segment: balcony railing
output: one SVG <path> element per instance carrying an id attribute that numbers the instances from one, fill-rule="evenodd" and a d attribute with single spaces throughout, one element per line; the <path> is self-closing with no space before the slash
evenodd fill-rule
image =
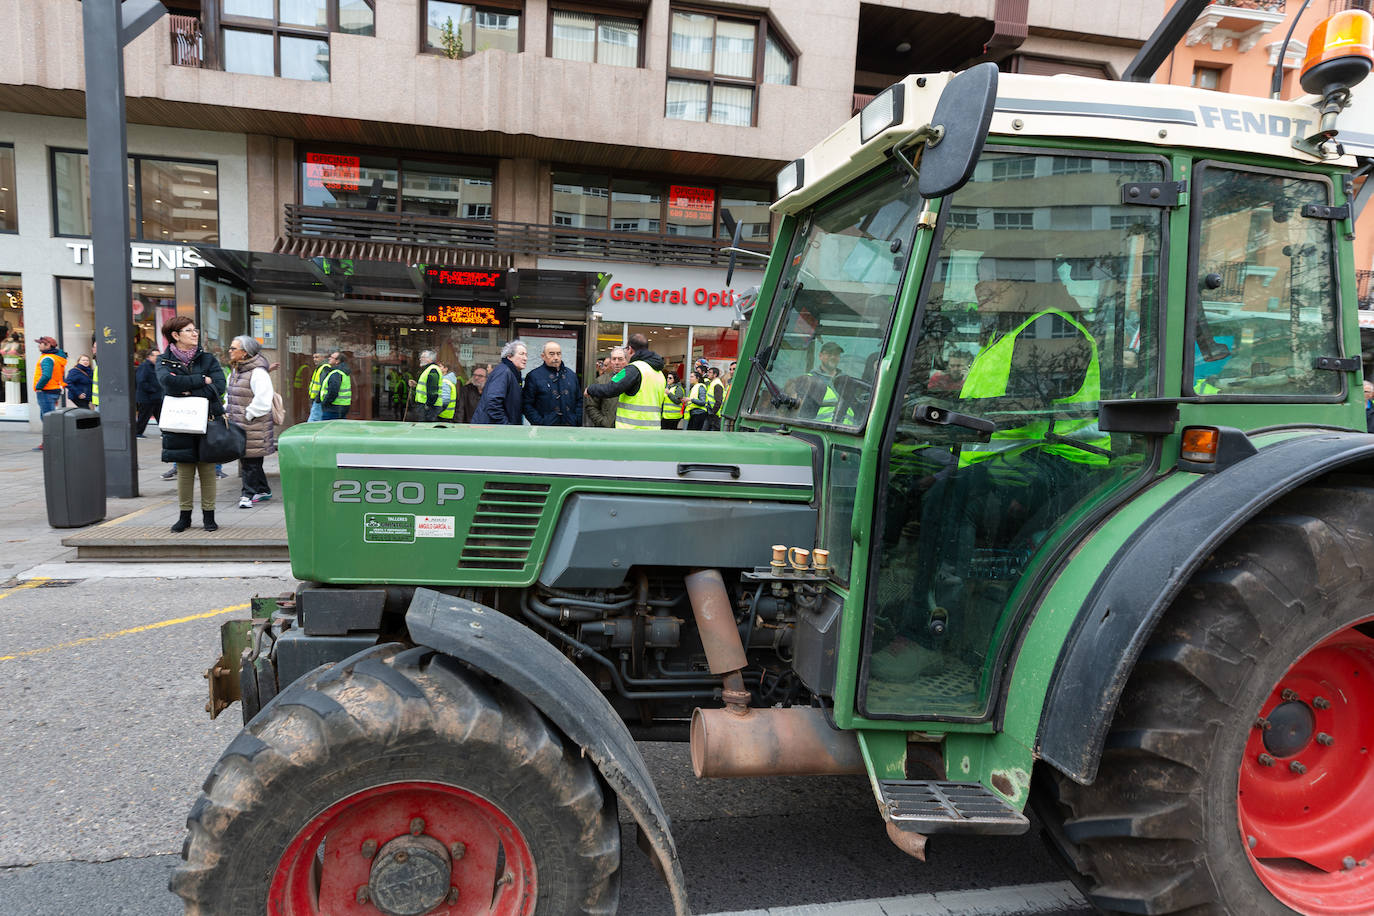
<path id="1" fill-rule="evenodd" d="M 1371 0 L 1328 0 L 1328 5 L 1327 16 L 1335 15 L 1336 13 L 1351 9 L 1369 11 L 1371 10 Z"/>
<path id="2" fill-rule="evenodd" d="M 199 17 L 172 14 L 169 18 L 171 23 L 172 63 L 177 66 L 200 67 L 204 66 L 204 44 Z"/>
<path id="3" fill-rule="evenodd" d="M 1258 10 L 1268 12 L 1276 12 L 1281 13 L 1285 11 L 1285 0 L 1212 0 L 1212 5 L 1241 9 Z"/>
<path id="4" fill-rule="evenodd" d="M 289 204 L 285 206 L 285 240 L 276 247 L 283 252 L 310 255 L 332 250 L 333 255 L 428 263 L 447 257 L 454 266 L 477 264 L 507 265 L 514 255 L 602 259 L 677 266 L 724 267 L 730 257 L 719 250 L 729 242 L 719 239 L 674 237 L 512 222 L 468 220 L 403 213 L 350 210 Z M 766 254 L 767 244 L 741 243 Z"/>

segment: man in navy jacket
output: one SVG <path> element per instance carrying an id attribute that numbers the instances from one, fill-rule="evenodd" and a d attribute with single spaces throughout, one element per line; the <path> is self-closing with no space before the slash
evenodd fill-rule
<path id="1" fill-rule="evenodd" d="M 543 363 L 529 372 L 524 380 L 523 413 L 533 426 L 580 426 L 582 422 L 583 394 L 576 373 L 562 362 L 561 345 L 556 341 L 547 341 L 543 348 L 542 355 Z"/>
<path id="2" fill-rule="evenodd" d="M 515 340 L 505 345 L 501 352 L 501 359 L 491 372 L 471 421 L 475 424 L 491 424 L 520 425 L 522 421 L 522 372 L 527 363 L 528 355 L 526 345 L 521 340 Z"/>

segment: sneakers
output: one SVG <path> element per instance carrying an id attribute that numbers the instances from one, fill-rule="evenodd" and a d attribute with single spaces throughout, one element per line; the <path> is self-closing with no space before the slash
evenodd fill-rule
<path id="1" fill-rule="evenodd" d="M 251 509 L 254 504 L 253 500 L 247 496 L 242 496 L 239 501 L 238 506 L 241 509 Z"/>
<path id="2" fill-rule="evenodd" d="M 219 479 L 227 479 L 229 475 L 223 472 L 221 469 L 217 468 L 216 471 L 216 477 Z"/>
<path id="3" fill-rule="evenodd" d="M 177 469 L 175 465 L 161 475 L 161 479 L 168 480 L 174 479 L 177 475 Z"/>
<path id="4" fill-rule="evenodd" d="M 271 499 L 273 493 L 267 492 L 254 494 L 251 501 L 254 504 Z"/>

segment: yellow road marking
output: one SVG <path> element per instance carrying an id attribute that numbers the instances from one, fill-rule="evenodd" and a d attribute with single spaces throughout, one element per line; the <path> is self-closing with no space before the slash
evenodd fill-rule
<path id="1" fill-rule="evenodd" d="M 243 603 L 197 614 L 163 621 L 91 637 L 87 637 L 55 645 L 19 652 L 12 655 L 0 656 L 0 662 L 71 648 L 96 642 L 158 629 L 183 623 L 200 620 L 249 609 L 250 604 Z"/>
<path id="2" fill-rule="evenodd" d="M 37 577 L 27 581 L 5 592 L 0 592 L 0 599 L 5 598 L 17 592 L 41 586 L 45 582 L 50 581 L 49 577 Z"/>

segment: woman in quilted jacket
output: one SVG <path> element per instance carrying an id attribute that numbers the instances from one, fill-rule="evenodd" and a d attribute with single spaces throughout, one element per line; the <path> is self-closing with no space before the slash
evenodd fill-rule
<path id="1" fill-rule="evenodd" d="M 228 381 L 227 407 L 229 419 L 243 428 L 246 434 L 246 449 L 244 457 L 239 461 L 242 484 L 239 508 L 250 508 L 272 496 L 263 466 L 264 458 L 276 452 L 275 431 L 272 415 L 273 389 L 268 363 L 257 340 L 249 336 L 237 336 L 231 342 L 228 355 L 234 370 Z"/>

